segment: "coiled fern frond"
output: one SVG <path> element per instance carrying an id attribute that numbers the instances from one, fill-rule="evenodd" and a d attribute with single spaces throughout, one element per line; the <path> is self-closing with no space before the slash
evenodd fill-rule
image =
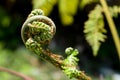
<path id="1" fill-rule="evenodd" d="M 24 23 L 21 30 L 21 36 L 24 43 L 27 48 L 37 54 L 37 55 L 51 63 L 55 66 L 61 69 L 66 75 L 70 78 L 76 78 L 80 80 L 91 80 L 91 78 L 85 75 L 84 72 L 77 70 L 77 64 L 78 58 L 75 56 L 78 54 L 78 50 L 76 48 L 75 50 L 72 48 L 71 47 L 66 49 L 67 58 L 65 59 L 60 55 L 54 54 L 49 50 L 48 46 L 56 31 L 56 29 L 55 25 L 51 19 L 45 16 L 44 15 L 43 11 L 40 9 L 36 9 L 34 10 L 33 10 Z"/>
<path id="2" fill-rule="evenodd" d="M 88 16 L 90 18 L 85 22 L 84 31 L 86 39 L 92 48 L 94 56 L 96 56 L 100 47 L 102 41 L 103 42 L 104 42 L 106 37 L 106 36 L 107 35 L 103 34 L 107 32 L 105 28 L 104 27 L 104 22 L 102 13 L 102 9 L 100 5 L 97 5 L 94 10 L 92 10 Z"/>
<path id="3" fill-rule="evenodd" d="M 39 43 L 49 44 L 50 41 L 54 35 L 56 31 L 56 29 L 55 25 L 52 20 L 45 16 L 42 15 L 44 14 L 41 9 L 40 11 L 36 10 L 34 10 L 36 11 L 32 11 L 30 15 L 29 14 L 28 18 L 23 25 L 21 32 L 23 42 L 25 43 L 26 41 L 29 37 L 33 38 Z"/>

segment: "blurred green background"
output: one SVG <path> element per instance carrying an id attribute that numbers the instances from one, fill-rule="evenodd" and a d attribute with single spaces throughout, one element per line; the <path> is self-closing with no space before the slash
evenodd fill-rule
<path id="1" fill-rule="evenodd" d="M 97 56 L 95 57 L 93 56 L 91 48 L 87 42 L 86 43 L 85 37 L 83 32 L 84 26 L 84 22 L 88 19 L 88 15 L 90 11 L 90 10 L 94 9 L 95 5 L 99 4 L 98 0 L 0 0 L 0 66 L 8 68 L 24 74 L 29 76 L 35 80 L 70 80 L 58 69 L 57 69 L 52 65 L 42 60 L 31 52 L 26 49 L 21 39 L 21 27 L 29 13 L 34 9 L 37 8 L 42 8 L 45 13 L 45 15 L 49 17 L 55 22 L 57 31 L 55 36 L 50 45 L 50 49 L 53 51 L 62 55 L 64 55 L 64 49 L 70 46 L 78 49 L 79 53 L 78 58 L 80 59 L 79 64 L 80 69 L 83 70 L 89 75 L 95 79 L 93 80 L 100 80 L 101 76 L 106 80 L 114 80 L 112 76 L 110 76 L 116 74 L 120 73 L 120 64 L 116 50 L 110 31 L 107 23 L 105 18 L 105 27 L 107 30 L 107 36 L 108 36 L 105 43 L 103 43 L 101 47 Z M 0 71 L 0 80 L 22 80 L 20 78 L 3 71 Z M 117 18 L 114 18 L 115 23 L 119 34 L 120 34 L 120 13 Z M 111 6 L 116 5 L 120 6 L 120 0 L 107 0 L 110 7 Z"/>

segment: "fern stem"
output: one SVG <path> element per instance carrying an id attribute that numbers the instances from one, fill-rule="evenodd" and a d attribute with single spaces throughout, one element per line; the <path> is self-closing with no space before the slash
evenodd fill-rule
<path id="1" fill-rule="evenodd" d="M 100 2 L 103 7 L 104 12 L 107 20 L 108 22 L 109 27 L 111 31 L 111 33 L 113 37 L 115 44 L 118 54 L 120 60 L 120 42 L 119 38 L 115 24 L 112 18 L 108 9 L 108 7 L 106 1 L 107 0 L 100 0 Z"/>

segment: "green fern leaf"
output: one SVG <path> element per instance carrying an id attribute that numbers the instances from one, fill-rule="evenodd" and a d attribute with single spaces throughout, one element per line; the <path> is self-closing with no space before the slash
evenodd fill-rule
<path id="1" fill-rule="evenodd" d="M 86 39 L 92 48 L 93 52 L 93 54 L 95 57 L 98 53 L 99 47 L 100 49 L 101 42 L 104 42 L 106 37 L 107 36 L 103 34 L 107 32 L 105 28 L 104 30 L 104 22 L 102 13 L 102 9 L 100 5 L 97 5 L 94 10 L 92 10 L 88 16 L 89 17 L 88 21 L 85 22 L 84 31 Z"/>

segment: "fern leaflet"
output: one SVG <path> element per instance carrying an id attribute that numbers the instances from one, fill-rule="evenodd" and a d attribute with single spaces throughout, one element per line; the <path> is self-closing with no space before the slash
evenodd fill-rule
<path id="1" fill-rule="evenodd" d="M 93 52 L 93 55 L 96 56 L 100 47 L 102 41 L 103 42 L 104 42 L 106 37 L 107 36 L 103 34 L 107 32 L 105 28 L 104 30 L 104 22 L 102 13 L 102 9 L 100 5 L 97 5 L 94 10 L 91 11 L 88 16 L 89 18 L 85 23 L 84 29 L 85 37 L 88 42 L 92 48 Z"/>

